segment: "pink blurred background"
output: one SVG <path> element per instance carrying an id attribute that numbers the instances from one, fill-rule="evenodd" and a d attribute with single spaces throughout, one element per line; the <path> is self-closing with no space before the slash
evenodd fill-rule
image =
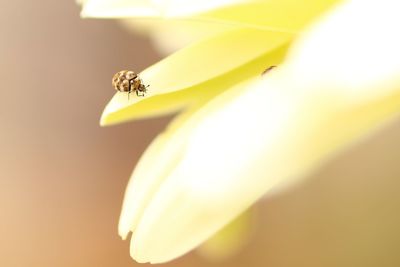
<path id="1" fill-rule="evenodd" d="M 1 79 L 0 102 L 0 217 L 0 266 L 60 267 L 67 266 L 81 267 L 138 266 L 129 256 L 129 242 L 120 240 L 117 234 L 117 223 L 125 186 L 132 170 L 139 157 L 149 143 L 166 125 L 168 118 L 139 121 L 102 129 L 98 124 L 102 110 L 114 92 L 110 85 L 112 75 L 121 68 L 140 71 L 160 58 L 148 40 L 130 33 L 111 20 L 83 20 L 79 18 L 79 7 L 72 1 L 10 1 L 0 0 L 0 75 Z M 268 197 L 260 205 L 259 221 L 252 240 L 235 256 L 222 262 L 212 262 L 192 253 L 164 266 L 400 266 L 400 213 L 400 187 L 400 122 L 399 120 L 314 172 L 304 183 L 286 193 Z"/>

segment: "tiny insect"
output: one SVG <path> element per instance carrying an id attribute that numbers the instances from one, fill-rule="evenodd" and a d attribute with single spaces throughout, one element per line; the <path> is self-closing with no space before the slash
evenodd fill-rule
<path id="1" fill-rule="evenodd" d="M 112 85 L 117 91 L 124 92 L 128 92 L 128 97 L 131 92 L 135 92 L 137 96 L 141 96 L 143 97 L 147 91 L 148 84 L 147 87 L 135 72 L 126 70 L 123 70 L 118 72 L 113 76 L 112 81 Z"/>
<path id="2" fill-rule="evenodd" d="M 273 66 L 270 66 L 262 72 L 261 76 L 262 74 L 262 76 L 269 72 L 273 69 L 277 67 L 278 66 L 271 65 Z"/>

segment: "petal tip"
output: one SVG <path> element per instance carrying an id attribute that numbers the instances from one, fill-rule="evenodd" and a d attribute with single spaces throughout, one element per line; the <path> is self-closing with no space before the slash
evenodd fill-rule
<path id="1" fill-rule="evenodd" d="M 126 240 L 127 238 L 128 233 L 127 235 L 127 233 L 123 233 L 119 232 L 119 235 L 122 240 Z"/>
<path id="2" fill-rule="evenodd" d="M 124 222 L 126 221 L 121 218 L 118 226 L 118 233 L 120 237 L 124 240 L 126 240 L 128 236 L 131 231 L 129 226 Z"/>
<path id="3" fill-rule="evenodd" d="M 138 251 L 137 247 L 133 244 L 133 240 L 134 238 L 131 239 L 130 250 L 130 255 L 132 259 L 139 263 L 152 263 L 154 262 L 150 262 L 146 257 L 143 257 L 143 255 L 139 255 L 142 253 L 138 253 Z"/>
<path id="4" fill-rule="evenodd" d="M 101 116 L 99 123 L 101 127 L 104 127 L 109 125 L 108 119 L 107 115 L 103 113 Z"/>

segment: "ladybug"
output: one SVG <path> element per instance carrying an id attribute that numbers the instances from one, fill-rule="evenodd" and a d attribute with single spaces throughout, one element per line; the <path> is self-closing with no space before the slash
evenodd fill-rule
<path id="1" fill-rule="evenodd" d="M 147 86 L 143 84 L 143 82 L 135 72 L 126 70 L 123 70 L 118 72 L 113 76 L 112 81 L 112 85 L 117 91 L 122 92 L 128 92 L 128 97 L 131 92 L 135 92 L 137 96 L 139 96 L 143 97 L 147 91 L 148 84 Z"/>

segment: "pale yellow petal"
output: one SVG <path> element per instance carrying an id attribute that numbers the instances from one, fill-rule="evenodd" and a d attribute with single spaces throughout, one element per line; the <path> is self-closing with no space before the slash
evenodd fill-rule
<path id="1" fill-rule="evenodd" d="M 189 16 L 193 14 L 204 12 L 210 10 L 232 6 L 239 3 L 254 2 L 258 0 L 215 0 L 211 1 L 197 0 L 152 0 L 157 6 L 162 8 L 162 14 L 167 17 L 176 16 Z"/>
<path id="2" fill-rule="evenodd" d="M 206 20 L 213 21 L 217 23 L 226 23 L 248 27 L 273 31 L 290 32 L 294 33 L 302 31 L 304 27 L 338 3 L 343 2 L 339 0 L 305 0 L 301 1 L 295 0 L 276 0 L 274 1 L 251 1 L 218 9 L 214 9 L 204 13 L 194 15 L 194 19 Z"/>
<path id="3" fill-rule="evenodd" d="M 185 0 L 161 1 L 141 0 L 143 1 L 111 0 L 90 0 L 83 6 L 82 17 L 135 18 L 128 20 L 121 20 L 124 25 L 150 35 L 156 46 L 162 53 L 168 54 L 196 40 L 210 36 L 214 33 L 237 27 L 247 27 L 279 32 L 296 33 L 316 17 L 335 4 L 339 0 L 308 0 L 304 1 L 286 0 L 272 1 L 250 0 L 227 0 L 209 1 L 197 0 L 189 2 Z"/>
<path id="4" fill-rule="evenodd" d="M 355 1 L 338 9 L 327 20 L 338 26 L 334 35 L 337 39 L 327 44 L 323 26 L 311 32 L 312 37 L 305 39 L 293 53 L 287 64 L 269 73 L 258 81 L 240 85 L 220 95 L 206 105 L 182 126 L 188 136 L 187 143 L 182 145 L 181 158 L 163 179 L 162 183 L 146 208 L 132 237 L 131 254 L 138 262 L 161 263 L 178 257 L 202 243 L 246 209 L 275 186 L 295 181 L 346 147 L 389 122 L 400 114 L 400 57 L 397 52 L 398 45 L 385 45 L 389 43 L 398 44 L 398 35 L 393 35 L 400 19 L 390 6 L 380 7 L 379 11 L 383 18 L 379 28 L 374 27 L 376 22 L 369 19 L 376 14 L 377 6 L 373 4 L 365 5 L 363 1 Z M 371 83 L 365 84 L 360 77 L 353 82 L 345 82 L 347 73 L 339 71 L 329 74 L 333 69 L 329 62 L 319 65 L 308 65 L 310 69 L 304 73 L 301 55 L 319 44 L 335 53 L 335 44 L 342 42 L 341 33 L 355 21 L 370 29 L 369 34 L 354 34 L 347 40 L 361 44 L 358 48 L 366 54 L 379 53 L 384 49 L 383 55 L 392 54 L 383 61 L 391 67 L 375 75 Z M 338 47 L 354 70 L 364 69 L 365 62 L 358 60 L 357 51 L 347 51 Z M 370 42 L 370 36 L 380 36 L 381 43 Z M 370 57 L 372 63 L 381 62 L 381 57 L 375 55 Z M 312 77 L 313 70 L 324 77 Z M 308 74 L 303 81 L 298 73 Z M 347 20 L 347 24 L 341 24 L 336 20 Z M 325 55 L 317 53 L 321 58 Z"/>
<path id="5" fill-rule="evenodd" d="M 264 132 L 254 128 L 258 123 L 254 119 L 257 113 L 249 114 L 253 110 L 246 106 L 242 113 L 249 116 L 248 120 L 255 123 L 251 129 L 242 124 L 244 119 L 240 116 L 223 121 L 218 118 L 219 124 L 207 125 L 207 127 L 197 126 L 187 133 L 192 141 L 197 128 L 208 129 L 208 134 L 201 140 L 196 140 L 198 145 L 194 155 L 188 152 L 188 148 L 185 149 L 185 155 L 180 162 L 166 179 L 148 207 L 132 237 L 131 254 L 137 261 L 142 262 L 150 261 L 155 263 L 169 260 L 186 252 L 214 233 L 237 214 L 227 217 L 225 211 L 231 210 L 237 201 L 231 203 L 232 199 L 227 199 L 222 208 L 220 201 L 216 202 L 220 193 L 225 193 L 220 184 L 226 183 L 225 187 L 232 189 L 224 178 L 231 179 L 231 170 L 235 170 L 244 163 L 239 160 L 231 166 L 225 170 L 227 160 L 236 156 L 249 155 L 243 151 L 235 152 L 231 149 L 238 148 L 243 149 L 236 143 L 245 140 L 259 142 L 254 137 L 247 139 L 248 135 L 243 135 L 244 128 L 257 133 Z M 212 102 L 215 106 L 211 108 L 207 107 L 207 114 L 196 116 L 191 120 L 198 120 L 198 116 L 202 117 L 206 121 L 206 117 L 215 118 L 219 110 L 224 111 L 226 107 L 219 106 L 228 101 L 237 90 L 231 90 Z M 157 242 L 151 233 L 156 227 L 160 227 L 157 236 Z M 171 227 L 175 222 L 182 231 L 174 228 L 167 232 L 165 227 Z M 167 250 L 164 246 L 167 241 L 175 245 Z M 158 225 L 156 220 L 164 217 L 163 226 Z M 217 227 L 211 227 L 217 221 L 225 220 Z M 237 137 L 241 134 L 247 138 L 235 140 L 233 136 Z M 224 129 L 221 133 L 221 128 L 232 130 L 228 135 Z M 227 143 L 222 152 L 219 145 Z M 231 127 L 238 122 L 239 130 Z M 214 195 L 204 190 L 210 190 L 215 189 Z M 190 142 L 188 146 L 195 146 L 195 142 Z M 199 194 L 203 194 L 208 200 L 203 199 Z M 182 218 L 178 224 L 175 218 Z M 208 151 L 198 151 L 202 147 Z M 210 206 L 210 202 L 215 202 L 214 205 Z M 250 159 L 254 161 L 253 154 Z M 222 96 L 225 101 L 220 101 Z M 191 182 L 194 186 L 188 186 Z M 243 209 L 243 205 L 238 208 Z M 225 141 L 221 140 L 221 136 Z M 202 170 L 199 170 L 200 165 Z"/>
<path id="6" fill-rule="evenodd" d="M 331 103 L 329 99 L 316 97 L 312 94 L 304 95 L 296 94 L 296 87 L 287 88 L 278 81 L 266 81 L 254 86 L 252 90 L 228 103 L 220 96 L 214 102 L 220 108 L 204 107 L 204 119 L 197 122 L 189 134 L 190 138 L 181 155 L 181 159 L 168 174 L 148 205 L 132 237 L 131 254 L 137 261 L 157 263 L 173 259 L 192 249 L 212 235 L 276 185 L 288 183 L 294 178 L 301 177 L 339 149 L 397 115 L 400 109 L 400 93 L 388 95 L 384 98 L 353 108 L 342 103 Z"/>
<path id="7" fill-rule="evenodd" d="M 154 87 L 152 94 L 162 94 L 169 93 L 191 87 L 221 76 L 242 66 L 288 43 L 294 37 L 290 34 L 278 33 L 271 33 L 257 30 L 247 29 L 237 29 L 217 35 L 214 37 L 195 44 L 179 51 L 163 60 L 151 66 L 140 74 L 144 81 L 149 81 L 150 87 Z M 234 76 L 229 78 L 235 79 Z M 264 65 L 263 67 L 269 67 Z"/>
<path id="8" fill-rule="evenodd" d="M 232 4 L 243 2 L 248 2 L 248 0 L 215 0 L 211 1 L 197 0 L 150 0 L 86 0 L 81 15 L 84 17 L 160 17 L 170 15 L 192 15 L 190 14 L 201 12 L 220 7 L 234 5 Z"/>
<path id="9" fill-rule="evenodd" d="M 81 17 L 86 18 L 88 17 L 97 18 L 128 17 L 159 17 L 162 11 L 157 8 L 157 5 L 154 5 L 151 0 L 85 0 L 81 13 Z"/>
<path id="10" fill-rule="evenodd" d="M 146 207 L 162 183 L 164 178 L 168 175 L 168 172 L 174 168 L 176 163 L 180 161 L 188 137 L 185 129 L 181 129 L 178 133 L 177 129 L 182 128 L 182 125 L 185 124 L 192 114 L 196 112 L 201 105 L 199 105 L 179 115 L 171 122 L 166 131 L 158 136 L 147 149 L 143 155 L 137 165 L 127 186 L 119 223 L 118 231 L 120 235 L 124 240 L 130 231 L 134 231 Z"/>
<path id="11" fill-rule="evenodd" d="M 302 85 L 310 90 L 319 91 L 321 86 L 325 87 L 323 92 L 330 92 L 327 86 L 343 97 L 349 98 L 348 101 L 364 101 L 368 99 L 374 99 L 388 93 L 386 90 L 391 90 L 400 80 L 399 72 L 400 66 L 400 36 L 397 29 L 400 24 L 400 19 L 396 12 L 400 9 L 400 2 L 392 1 L 383 3 L 372 1 L 352 1 L 348 2 L 344 7 L 339 7 L 336 12 L 332 12 L 324 21 L 314 26 L 295 46 L 289 57 L 290 61 L 287 65 L 293 70 L 291 75 L 297 80 L 301 80 Z M 379 91 L 375 89 L 381 87 Z"/>
<path id="12" fill-rule="evenodd" d="M 220 23 L 231 24 L 254 28 L 260 28 L 264 30 L 295 33 L 302 30 L 308 23 L 340 1 L 341 0 L 306 0 L 302 1 L 292 0 L 272 0 L 268 1 L 256 0 L 221 0 L 207 1 L 201 0 L 187 1 L 183 0 L 163 1 L 138 0 L 134 1 L 122 0 L 88 0 L 84 6 L 81 14 L 83 17 L 124 18 L 140 17 L 155 18 L 166 18 L 170 19 L 174 18 L 211 21 L 215 23 Z"/>
<path id="13" fill-rule="evenodd" d="M 140 73 L 140 76 L 148 87 L 149 93 L 144 97 L 135 97 L 133 93 L 129 99 L 127 93 L 117 93 L 111 100 L 104 110 L 101 120 L 101 125 L 109 125 L 132 119 L 154 116 L 174 111 L 195 103 L 202 99 L 211 97 L 218 94 L 232 85 L 249 77 L 260 75 L 264 69 L 272 65 L 277 65 L 282 61 L 292 37 L 290 34 L 265 32 L 256 30 L 244 29 L 237 29 L 211 38 L 185 48 L 164 59 Z"/>
<path id="14" fill-rule="evenodd" d="M 180 49 L 193 43 L 222 33 L 226 31 L 235 29 L 238 26 L 222 23 L 215 23 L 206 21 L 194 20 L 168 19 L 141 19 L 136 18 L 132 19 L 122 19 L 118 21 L 128 29 L 135 32 L 150 37 L 155 48 L 163 55 L 168 55 Z"/>

